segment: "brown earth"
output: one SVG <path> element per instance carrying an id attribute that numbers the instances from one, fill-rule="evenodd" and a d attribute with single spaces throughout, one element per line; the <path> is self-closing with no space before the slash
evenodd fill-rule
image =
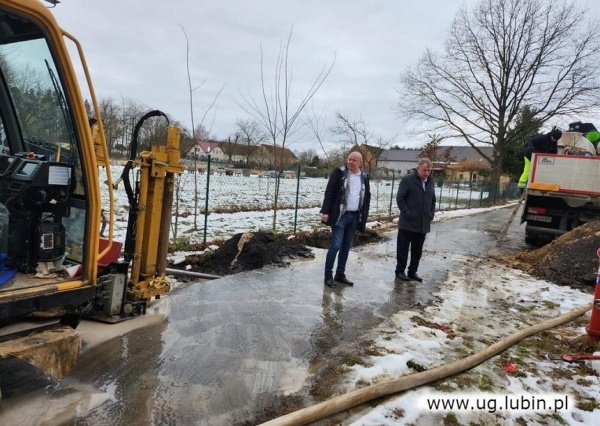
<path id="1" fill-rule="evenodd" d="M 293 236 L 262 231 L 237 234 L 225 242 L 213 242 L 212 245 L 219 245 L 218 249 L 201 254 L 186 256 L 185 262 L 180 265 L 172 265 L 171 267 L 180 269 L 188 265 L 192 266 L 190 271 L 223 276 L 260 268 L 266 265 L 275 265 L 284 266 L 291 260 L 299 257 L 310 258 L 315 257 L 310 247 L 325 248 L 329 247 L 330 229 L 320 229 L 312 232 L 300 232 Z M 372 229 L 364 232 L 357 232 L 354 243 L 355 246 L 378 242 L 385 238 Z M 194 250 L 201 251 L 206 249 L 209 244 L 203 244 L 194 248 Z"/>
<path id="2" fill-rule="evenodd" d="M 550 243 L 536 250 L 521 252 L 507 259 L 510 265 L 526 272 L 535 277 L 561 285 L 568 285 L 576 288 L 589 290 L 596 281 L 599 264 L 597 251 L 600 247 L 600 221 L 594 221 L 580 226 L 556 239 Z"/>

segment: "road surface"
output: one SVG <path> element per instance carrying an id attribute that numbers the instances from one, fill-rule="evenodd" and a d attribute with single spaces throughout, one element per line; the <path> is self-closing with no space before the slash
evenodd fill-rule
<path id="1" fill-rule="evenodd" d="M 513 209 L 509 207 L 474 215 L 435 222 L 427 239 L 419 273 L 425 280 L 420 284 L 394 280 L 396 232 L 387 230 L 388 241 L 376 245 L 360 247 L 351 253 L 346 273 L 356 284 L 352 287 L 340 286 L 334 290 L 323 286 L 324 249 L 315 249 L 315 260 L 294 260 L 289 267 L 271 267 L 205 282 L 181 284 L 151 307 L 146 315 L 114 326 L 85 321 L 78 328 L 84 340 L 84 348 L 74 372 L 60 383 L 48 377 L 31 381 L 31 385 L 16 390 L 4 389 L 0 424 L 39 425 L 204 425 L 252 425 L 279 416 L 283 407 L 293 403 L 304 404 L 311 401 L 310 389 L 322 370 L 368 337 L 368 332 L 399 310 L 425 307 L 433 301 L 432 295 L 461 258 L 495 256 L 526 248 L 523 239 L 524 229 L 515 220 L 500 248 L 495 241 Z"/>

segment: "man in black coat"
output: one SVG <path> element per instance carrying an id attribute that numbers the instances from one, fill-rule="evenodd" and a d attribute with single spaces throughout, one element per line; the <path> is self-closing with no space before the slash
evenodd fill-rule
<path id="1" fill-rule="evenodd" d="M 422 278 L 417 273 L 418 268 L 426 235 L 430 230 L 430 224 L 434 217 L 436 200 L 434 183 L 431 175 L 433 164 L 428 158 L 422 158 L 419 162 L 416 171 L 403 177 L 398 188 L 396 199 L 400 214 L 398 225 L 397 248 L 397 264 L 395 272 L 396 277 L 404 281 L 414 280 L 421 282 Z M 410 248 L 410 262 L 407 275 L 405 271 L 407 265 L 409 248 Z"/>
<path id="2" fill-rule="evenodd" d="M 329 287 L 336 287 L 336 282 L 350 285 L 354 285 L 345 275 L 346 264 L 356 230 L 364 231 L 368 216 L 371 196 L 368 176 L 361 168 L 363 161 L 362 156 L 359 152 L 355 151 L 349 154 L 346 164 L 332 171 L 325 192 L 321 212 L 321 222 L 331 226 L 331 238 L 330 247 L 326 256 L 324 284 Z M 335 277 L 332 275 L 336 256 L 338 260 Z"/>

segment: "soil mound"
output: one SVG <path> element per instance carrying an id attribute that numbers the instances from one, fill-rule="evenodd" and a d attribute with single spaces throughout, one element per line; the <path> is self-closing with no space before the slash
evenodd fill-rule
<path id="1" fill-rule="evenodd" d="M 585 288 L 590 289 L 595 282 L 598 270 L 598 257 L 596 253 L 600 245 L 600 221 L 593 221 L 578 227 L 556 239 L 547 245 L 532 251 L 518 253 L 509 261 L 512 265 L 538 278 L 561 285 L 569 285 L 580 289 Z"/>
<path id="2" fill-rule="evenodd" d="M 291 259 L 299 257 L 310 258 L 315 257 L 311 250 L 299 242 L 282 235 L 275 234 L 268 232 L 261 231 L 237 234 L 225 242 L 216 251 L 195 255 L 188 255 L 184 264 L 191 265 L 191 271 L 217 275 L 228 275 L 260 268 L 271 264 L 283 266 L 287 264 L 285 259 Z"/>
<path id="3" fill-rule="evenodd" d="M 295 235 L 290 236 L 263 231 L 237 234 L 223 243 L 217 250 L 196 255 L 188 255 L 182 265 L 191 265 L 191 271 L 222 276 L 261 268 L 267 265 L 275 265 L 284 266 L 288 264 L 288 260 L 299 258 L 314 258 L 314 254 L 308 246 L 320 248 L 328 248 L 330 240 L 330 231 L 328 227 L 310 232 L 300 232 Z M 356 233 L 354 245 L 361 245 L 384 240 L 377 232 L 372 230 Z M 208 245 L 197 248 L 202 251 Z M 171 266 L 175 268 L 181 268 L 181 266 Z"/>

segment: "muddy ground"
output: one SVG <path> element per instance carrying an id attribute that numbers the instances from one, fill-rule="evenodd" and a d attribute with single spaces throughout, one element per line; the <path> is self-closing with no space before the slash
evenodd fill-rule
<path id="1" fill-rule="evenodd" d="M 191 271 L 224 276 L 258 268 L 268 265 L 277 265 L 284 266 L 292 259 L 300 257 L 308 258 L 313 257 L 311 247 L 325 248 L 329 247 L 330 233 L 328 227 L 311 232 L 302 232 L 292 236 L 261 231 L 236 235 L 225 242 L 217 242 L 218 249 L 204 254 L 187 256 L 186 261 L 172 267 L 177 268 L 191 267 Z M 583 225 L 558 238 L 546 246 L 521 252 L 498 260 L 515 268 L 520 269 L 540 279 L 562 285 L 568 285 L 576 288 L 589 290 L 596 281 L 598 266 L 598 259 L 596 252 L 600 246 L 600 220 Z M 381 229 L 370 229 L 356 234 L 354 246 L 380 242 L 385 238 Z M 203 250 L 207 246 L 198 246 L 195 250 Z M 391 225 L 382 229 L 389 230 Z"/>
<path id="2" fill-rule="evenodd" d="M 310 247 L 325 248 L 329 247 L 330 233 L 329 229 L 321 229 L 313 232 L 301 232 L 293 236 L 262 231 L 237 234 L 227 241 L 200 245 L 194 249 L 200 251 L 204 250 L 210 245 L 219 245 L 218 249 L 200 254 L 186 256 L 185 262 L 171 267 L 182 269 L 188 267 L 190 271 L 223 276 L 260 268 L 269 265 L 286 266 L 292 259 L 315 257 Z M 385 238 L 376 231 L 370 229 L 356 234 L 354 245 L 356 246 L 379 242 Z"/>

